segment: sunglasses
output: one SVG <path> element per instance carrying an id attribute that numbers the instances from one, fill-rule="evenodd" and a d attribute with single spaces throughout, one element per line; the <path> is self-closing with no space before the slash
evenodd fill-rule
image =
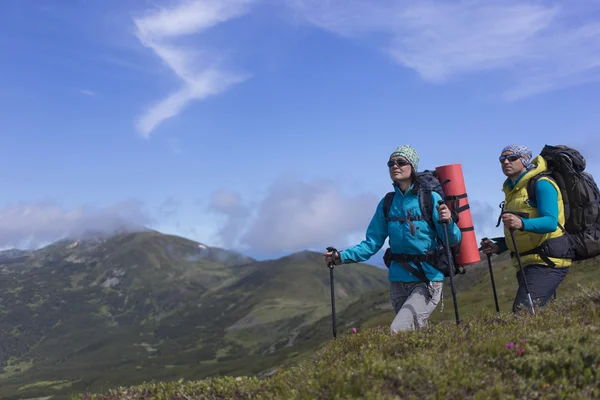
<path id="1" fill-rule="evenodd" d="M 510 162 L 513 162 L 520 159 L 522 157 L 519 155 L 512 154 L 510 155 L 505 156 L 501 156 L 500 155 L 499 160 L 502 165 L 506 159 L 507 160 Z"/>
<path id="2" fill-rule="evenodd" d="M 395 165 L 399 166 L 397 167 L 402 167 L 406 165 L 409 165 L 409 162 L 405 160 L 401 159 L 396 159 L 398 160 L 391 160 L 387 162 L 388 169 Z"/>

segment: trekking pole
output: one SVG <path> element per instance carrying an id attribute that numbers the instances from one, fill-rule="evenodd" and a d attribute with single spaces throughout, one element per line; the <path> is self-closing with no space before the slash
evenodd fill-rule
<path id="1" fill-rule="evenodd" d="M 532 314 L 535 315 L 535 311 L 530 293 L 525 275 L 520 256 L 517 246 L 516 241 L 514 234 L 514 229 L 510 228 L 512 229 L 509 229 L 513 245 L 516 255 L 521 274 L 523 279 L 528 298 L 530 303 Z"/>
<path id="2" fill-rule="evenodd" d="M 459 325 L 459 316 L 457 303 L 456 292 L 454 281 L 454 262 L 452 257 L 450 248 L 449 244 L 448 231 L 448 227 L 447 229 L 448 222 L 443 222 L 444 233 L 445 245 L 448 261 L 450 280 L 454 306 L 455 316 L 456 320 L 456 324 Z M 445 201 L 439 200 L 437 205 L 443 205 Z"/>
<path id="3" fill-rule="evenodd" d="M 334 283 L 334 266 L 333 262 L 335 259 L 336 253 L 339 253 L 335 248 L 331 247 L 327 247 L 327 251 L 332 252 L 332 261 L 328 265 L 330 272 L 330 278 L 331 296 L 332 318 L 332 322 L 333 334 L 334 340 L 337 336 L 336 331 L 336 319 L 335 306 Z"/>
<path id="4" fill-rule="evenodd" d="M 500 312 L 498 303 L 496 290 L 493 272 L 492 268 L 491 255 L 492 254 L 487 254 L 487 258 L 488 264 L 491 280 L 492 285 L 495 304 L 496 310 L 498 314 Z M 489 239 L 485 237 L 481 240 L 486 241 Z"/>

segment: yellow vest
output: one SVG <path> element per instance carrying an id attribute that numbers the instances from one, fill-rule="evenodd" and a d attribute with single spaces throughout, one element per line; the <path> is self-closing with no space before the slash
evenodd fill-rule
<path id="1" fill-rule="evenodd" d="M 527 213 L 531 219 L 539 216 L 537 208 L 533 207 L 529 204 L 527 190 L 527 184 L 531 178 L 543 172 L 547 171 L 547 166 L 546 162 L 542 157 L 538 156 L 532 162 L 537 167 L 525 173 L 512 189 L 506 183 L 502 186 L 505 197 L 504 211 L 509 211 Z M 563 232 L 559 225 L 554 232 L 542 234 L 518 230 L 514 231 L 515 239 L 520 254 L 528 251 L 537 247 L 547 240 L 553 238 L 561 237 Z M 545 177 L 539 178 L 547 180 L 556 188 L 558 195 L 558 224 L 564 227 L 565 219 L 562 195 L 556 183 Z M 540 256 L 536 254 L 521 255 L 521 261 L 523 266 L 534 264 L 546 264 Z M 571 265 L 572 259 L 556 258 L 550 257 L 551 261 L 556 264 L 556 267 L 567 267 Z M 515 252 L 509 229 L 505 227 L 504 232 L 507 247 L 511 252 Z M 516 256 L 512 258 L 514 267 L 519 268 L 518 262 Z"/>

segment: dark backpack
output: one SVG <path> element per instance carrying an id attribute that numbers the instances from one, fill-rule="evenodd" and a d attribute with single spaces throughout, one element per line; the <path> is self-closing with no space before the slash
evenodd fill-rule
<path id="1" fill-rule="evenodd" d="M 555 146 L 545 145 L 540 154 L 547 161 L 548 171 L 538 175 L 530 180 L 527 188 L 529 199 L 536 202 L 535 184 L 542 177 L 548 177 L 554 181 L 560 189 L 564 204 L 565 225 L 560 227 L 570 239 L 570 244 L 574 249 L 574 256 L 569 257 L 575 260 L 583 260 L 600 255 L 600 192 L 592 175 L 584 171 L 586 167 L 586 159 L 575 149 L 562 145 Z"/>
<path id="2" fill-rule="evenodd" d="M 436 191 L 442 199 L 448 199 L 443 190 L 443 183 L 440 182 L 435 171 L 426 170 L 417 173 L 417 181 L 413 189 L 418 195 L 422 216 L 407 216 L 407 219 L 417 220 L 424 219 L 431 227 L 435 232 L 436 228 L 433 219 L 433 210 L 434 206 L 431 192 Z M 419 261 L 426 261 L 443 273 L 446 278 L 450 276 L 449 263 L 453 266 L 455 275 L 465 273 L 465 269 L 461 266 L 456 266 L 453 260 L 448 261 L 444 245 L 441 239 L 437 237 L 438 246 L 434 253 L 427 256 L 418 257 L 414 256 L 407 256 L 401 261 L 395 259 L 400 265 L 423 281 L 428 284 L 429 280 L 427 279 Z M 390 221 L 389 212 L 395 194 L 395 190 L 385 195 L 383 205 L 383 211 L 386 222 Z M 388 247 L 383 258 L 385 264 L 389 269 L 393 256 L 391 252 L 391 248 Z M 458 221 L 458 213 L 454 212 L 457 207 L 453 207 L 453 220 Z M 418 267 L 418 271 L 408 264 L 408 261 L 413 261 Z M 451 249 L 454 257 L 456 254 L 455 250 Z"/>

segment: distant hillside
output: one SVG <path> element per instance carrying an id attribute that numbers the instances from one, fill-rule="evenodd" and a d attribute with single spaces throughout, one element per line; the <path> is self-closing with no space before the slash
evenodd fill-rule
<path id="1" fill-rule="evenodd" d="M 0 263 L 9 264 L 9 263 L 18 262 L 29 256 L 31 253 L 31 251 L 22 250 L 18 249 L 10 249 L 6 250 L 0 251 Z"/>
<path id="2" fill-rule="evenodd" d="M 105 390 L 116 385 L 133 384 L 152 379 L 171 379 L 260 372 L 297 355 L 298 331 L 330 313 L 329 275 L 321 253 L 303 252 L 279 259 L 261 262 L 237 253 L 210 247 L 184 238 L 152 232 L 122 234 L 109 238 L 96 236 L 81 240 L 64 240 L 33 252 L 14 254 L 0 264 L 0 398 L 5 399 L 54 395 L 53 400 L 63 398 L 69 392 Z M 336 293 L 338 312 L 367 292 L 387 287 L 386 271 L 367 265 L 357 264 L 340 269 L 336 274 Z M 330 336 L 323 335 L 320 343 Z"/>

